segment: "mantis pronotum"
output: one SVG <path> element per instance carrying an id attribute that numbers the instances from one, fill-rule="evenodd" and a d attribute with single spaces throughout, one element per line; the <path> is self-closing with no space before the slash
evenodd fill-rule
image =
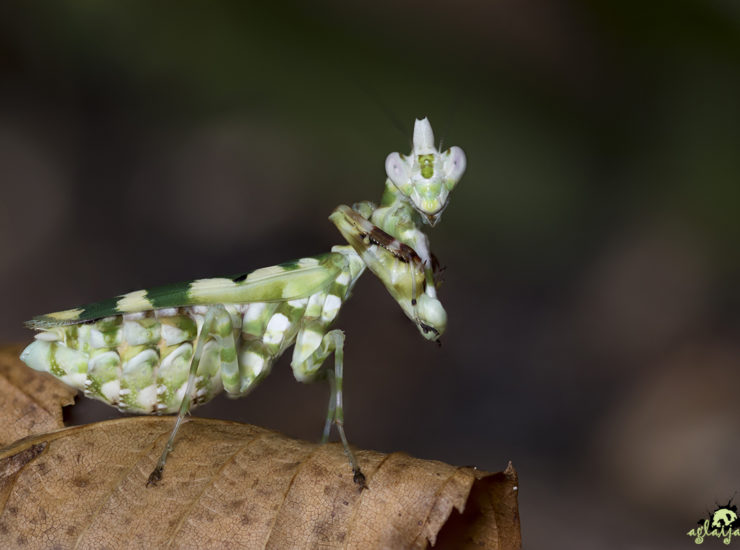
<path id="1" fill-rule="evenodd" d="M 330 252 L 230 277 L 203 279 L 128 293 L 112 299 L 36 317 L 26 325 L 40 331 L 20 357 L 32 368 L 50 373 L 70 385 L 125 412 L 144 414 L 178 413 L 173 430 L 147 485 L 159 482 L 178 429 L 191 408 L 214 397 L 222 388 L 232 397 L 244 396 L 269 372 L 273 361 L 294 344 L 291 366 L 297 381 L 328 380 L 331 396 L 322 441 L 328 441 L 332 425 L 336 427 L 354 473 L 354 481 L 364 488 L 365 478 L 349 446 L 343 426 L 342 384 L 344 332 L 330 327 L 354 285 L 366 268 L 376 275 L 427 340 L 437 341 L 446 328 L 446 313 L 436 295 L 434 261 L 422 224 L 435 225 L 448 204 L 449 194 L 464 173 L 467 158 L 458 146 L 438 152 L 428 119 L 415 122 L 412 153 L 406 157 L 394 152 L 386 160 L 387 179 L 380 207 L 366 200 L 351 207 L 340 204 L 329 217 L 349 244 L 334 246 Z M 334 370 L 321 367 L 330 354 L 334 353 Z"/>

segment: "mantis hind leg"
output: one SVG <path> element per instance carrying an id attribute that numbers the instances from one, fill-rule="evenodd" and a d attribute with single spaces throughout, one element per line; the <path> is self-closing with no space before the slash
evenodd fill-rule
<path id="1" fill-rule="evenodd" d="M 334 422 L 335 417 L 337 393 L 334 373 L 331 371 L 327 371 L 327 378 L 330 388 L 330 393 L 328 409 L 321 442 L 323 444 L 328 442 L 330 436 L 331 428 Z"/>
<path id="2" fill-rule="evenodd" d="M 350 447 L 344 429 L 343 398 L 342 384 L 343 378 L 343 357 L 344 335 L 341 330 L 333 330 L 324 335 L 324 348 L 330 353 L 333 348 L 335 363 L 334 371 L 328 370 L 327 375 L 330 387 L 330 402 L 322 442 L 327 442 L 332 423 L 336 426 L 338 432 L 353 472 L 353 481 L 359 485 L 361 490 L 366 488 L 366 480 Z"/>
<path id="3" fill-rule="evenodd" d="M 175 438 L 180 427 L 189 411 L 191 406 L 196 377 L 206 343 L 213 337 L 219 344 L 222 363 L 225 358 L 224 351 L 227 355 L 234 350 L 235 346 L 231 318 L 222 304 L 210 306 L 207 312 L 199 335 L 191 361 L 188 379 L 175 424 L 157 464 L 147 480 L 146 487 L 154 485 L 161 480 L 162 474 L 168 455 L 172 451 Z"/>

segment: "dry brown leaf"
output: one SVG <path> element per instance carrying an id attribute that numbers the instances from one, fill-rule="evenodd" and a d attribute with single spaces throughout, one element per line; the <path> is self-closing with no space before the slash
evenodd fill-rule
<path id="1" fill-rule="evenodd" d="M 0 446 L 6 445 L 29 435 L 44 433 L 64 427 L 62 419 L 62 407 L 73 403 L 77 391 L 67 386 L 49 374 L 34 371 L 22 364 L 18 358 L 23 345 L 0 347 Z"/>
<path id="2" fill-rule="evenodd" d="M 367 478 L 368 489 L 359 492 L 341 447 L 297 441 L 264 429 L 239 423 L 195 418 L 183 425 L 159 486 L 147 489 L 145 484 L 172 427 L 172 417 L 138 417 L 119 419 L 32 436 L 0 450 L 0 547 L 63 548 L 188 548 L 424 548 L 437 542 L 435 548 L 520 548 L 516 474 L 511 466 L 498 475 L 414 458 L 400 453 L 385 455 L 370 451 L 357 451 L 357 457 Z"/>

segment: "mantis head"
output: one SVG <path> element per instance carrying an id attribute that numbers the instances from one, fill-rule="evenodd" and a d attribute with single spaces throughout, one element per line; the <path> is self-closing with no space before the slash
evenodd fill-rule
<path id="1" fill-rule="evenodd" d="M 466 167 L 466 157 L 461 148 L 454 146 L 443 152 L 439 152 L 434 144 L 434 135 L 428 119 L 415 120 L 412 152 L 408 156 L 392 153 L 386 158 L 386 172 L 390 182 L 421 216 L 424 222 L 432 226 L 436 225 L 449 201 L 449 194 L 463 175 Z"/>

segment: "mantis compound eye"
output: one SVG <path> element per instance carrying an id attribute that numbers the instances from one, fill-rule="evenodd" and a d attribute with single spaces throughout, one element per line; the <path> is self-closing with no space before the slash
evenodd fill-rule
<path id="1" fill-rule="evenodd" d="M 462 149 L 456 146 L 453 146 L 442 154 L 444 160 L 443 163 L 443 168 L 445 184 L 446 188 L 451 191 L 462 177 L 466 168 L 466 156 Z"/>
<path id="2" fill-rule="evenodd" d="M 423 336 L 429 340 L 436 340 L 445 332 L 447 321 L 447 314 L 439 300 L 424 293 L 419 296 L 417 304 L 418 325 Z"/>
<path id="3" fill-rule="evenodd" d="M 397 189 L 403 194 L 408 196 L 412 189 L 411 178 L 411 168 L 406 158 L 402 157 L 399 153 L 395 152 L 388 155 L 385 166 L 387 175 L 390 180 Z"/>

